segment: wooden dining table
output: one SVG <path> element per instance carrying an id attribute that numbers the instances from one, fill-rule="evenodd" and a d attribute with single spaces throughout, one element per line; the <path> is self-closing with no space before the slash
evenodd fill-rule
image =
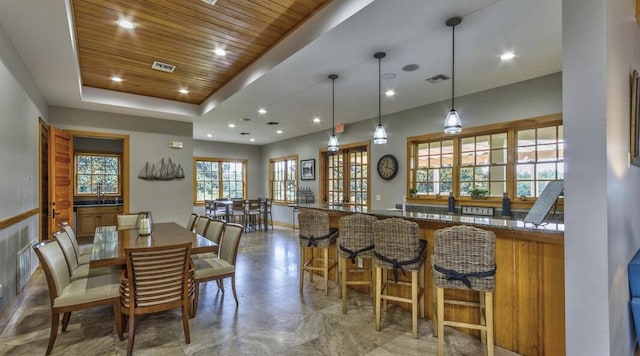
<path id="1" fill-rule="evenodd" d="M 164 246 L 191 242 L 191 254 L 195 254 L 218 251 L 218 245 L 203 236 L 197 234 L 174 222 L 167 223 L 155 223 L 151 235 L 145 236 L 139 236 L 136 229 L 117 230 L 117 226 L 104 226 L 96 228 L 90 262 L 90 267 L 98 267 L 122 265 L 126 264 L 125 248 L 139 248 Z"/>

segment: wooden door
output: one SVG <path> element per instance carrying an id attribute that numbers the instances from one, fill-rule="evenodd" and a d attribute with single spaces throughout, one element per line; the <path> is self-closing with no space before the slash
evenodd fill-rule
<path id="1" fill-rule="evenodd" d="M 48 176 L 49 172 L 48 161 L 49 144 L 48 146 L 49 132 L 49 126 L 40 117 L 39 121 L 40 129 L 40 187 L 40 192 L 39 196 L 40 202 L 40 240 L 46 240 L 50 236 L 48 227 L 49 219 L 49 185 Z"/>
<path id="2" fill-rule="evenodd" d="M 58 229 L 58 222 L 68 221 L 72 226 L 73 210 L 73 187 L 71 177 L 73 177 L 72 145 L 73 147 L 72 135 L 69 133 L 51 126 L 49 130 L 49 220 L 48 224 L 49 228 L 49 236 Z"/>

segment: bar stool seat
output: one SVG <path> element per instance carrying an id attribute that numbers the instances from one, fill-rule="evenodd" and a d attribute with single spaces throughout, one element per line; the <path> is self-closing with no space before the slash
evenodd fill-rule
<path id="1" fill-rule="evenodd" d="M 375 286 L 373 274 L 374 269 L 372 260 L 374 256 L 373 252 L 374 248 L 374 244 L 373 223 L 378 220 L 370 215 L 360 214 L 346 215 L 340 219 L 340 236 L 338 240 L 339 264 L 340 280 L 342 304 L 342 313 L 346 315 L 346 307 L 347 287 L 351 285 L 368 285 L 370 295 L 373 296 L 374 286 Z M 350 275 L 365 273 L 369 280 L 351 280 Z M 369 261 L 367 265 L 362 261 L 362 268 L 357 267 L 356 259 L 367 260 Z"/>
<path id="2" fill-rule="evenodd" d="M 330 270 L 336 268 L 337 264 L 337 259 L 329 259 L 329 248 L 335 248 L 338 235 L 338 230 L 329 226 L 329 217 L 327 213 L 321 212 L 314 210 L 302 211 L 298 216 L 300 252 L 299 290 L 302 294 L 304 277 L 304 271 L 310 272 L 310 281 L 313 281 L 313 275 L 314 271 L 321 271 L 323 275 L 325 295 L 328 295 L 328 279 Z M 319 249 L 323 251 L 323 257 L 314 257 L 314 250 Z M 317 268 L 313 262 L 321 261 L 321 265 Z M 305 251 L 308 251 L 310 258 L 305 260 Z"/>
<path id="3" fill-rule="evenodd" d="M 434 336 L 438 336 L 438 351 L 440 356 L 444 356 L 444 326 L 451 326 L 475 329 L 481 331 L 481 341 L 487 345 L 487 355 L 494 356 L 493 305 L 493 293 L 495 285 L 495 236 L 493 232 L 469 226 L 459 225 L 434 231 L 434 253 L 432 257 L 432 265 L 435 288 L 433 328 Z M 444 308 L 446 304 L 459 306 L 479 308 L 479 323 L 467 323 L 445 319 Z M 455 299 L 444 294 L 444 289 L 458 289 L 475 291 L 479 292 L 479 302 L 472 302 Z"/>
<path id="4" fill-rule="evenodd" d="M 390 218 L 376 221 L 373 225 L 375 243 L 374 254 L 376 258 L 376 287 L 375 304 L 376 330 L 381 331 L 381 301 L 385 300 L 385 305 L 388 300 L 398 302 L 408 303 L 412 305 L 412 332 L 415 339 L 418 335 L 418 309 L 420 312 L 420 316 L 424 319 L 424 259 L 426 248 L 426 240 L 420 240 L 418 224 L 407 220 L 396 218 Z M 405 298 L 390 294 L 389 283 L 411 287 L 411 298 Z M 411 272 L 411 282 L 405 282 L 398 279 L 399 273 Z M 388 280 L 387 273 L 390 269 L 393 274 L 393 280 Z"/>

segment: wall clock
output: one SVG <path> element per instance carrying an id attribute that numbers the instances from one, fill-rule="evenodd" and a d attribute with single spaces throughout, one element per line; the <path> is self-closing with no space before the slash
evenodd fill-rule
<path id="1" fill-rule="evenodd" d="M 398 161 L 394 155 L 388 154 L 381 157 L 378 162 L 377 166 L 377 170 L 380 177 L 385 180 L 390 180 L 394 178 L 398 172 Z"/>

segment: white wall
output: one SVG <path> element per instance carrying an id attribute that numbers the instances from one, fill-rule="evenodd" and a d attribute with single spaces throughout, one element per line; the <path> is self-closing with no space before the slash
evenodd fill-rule
<path id="1" fill-rule="evenodd" d="M 384 145 L 371 144 L 370 189 L 371 209 L 376 210 L 393 207 L 402 201 L 402 197 L 406 194 L 406 137 L 442 131 L 444 118 L 449 110 L 449 100 L 383 116 L 382 122 L 388 132 L 388 143 Z M 558 113 L 562 111 L 562 78 L 560 72 L 550 75 L 461 97 L 456 99 L 456 108 L 462 117 L 464 127 L 472 127 Z M 263 170 L 268 171 L 268 158 L 298 154 L 300 159 L 315 158 L 318 170 L 319 150 L 326 147 L 330 132 L 326 131 L 308 135 L 267 145 L 263 149 Z M 337 135 L 341 144 L 370 141 L 377 123 L 377 117 L 345 126 L 345 133 Z M 378 176 L 375 166 L 380 157 L 388 153 L 396 155 L 400 163 L 400 171 L 392 181 L 385 181 Z M 291 208 L 273 206 L 274 220 L 291 224 L 292 220 Z M 319 177 L 317 172 L 315 181 L 299 181 L 300 186 L 310 186 L 316 195 L 316 203 L 324 198 L 319 196 Z M 268 193 L 268 183 L 265 179 L 264 188 Z M 376 195 L 382 196 L 380 201 L 375 200 Z"/>
<path id="2" fill-rule="evenodd" d="M 185 225 L 192 210 L 192 159 L 193 151 L 192 124 L 188 123 L 166 120 L 159 120 L 142 117 L 58 107 L 50 107 L 50 121 L 52 125 L 60 128 L 85 131 L 121 134 L 129 135 L 130 175 L 127 180 L 129 187 L 129 212 L 135 212 L 145 210 L 151 211 L 155 222 L 162 222 L 173 221 Z M 166 161 L 169 157 L 173 162 L 182 166 L 185 173 L 185 179 L 166 181 L 147 181 L 136 178 L 146 163 L 158 163 L 163 157 Z M 168 147 L 170 141 L 183 141 L 183 149 L 172 149 Z"/>
<path id="3" fill-rule="evenodd" d="M 0 220 L 15 216 L 39 206 L 38 191 L 39 187 L 38 148 L 39 130 L 38 117 L 46 116 L 46 106 L 42 97 L 17 53 L 1 28 L 0 31 L 0 167 L 3 167 L 0 176 Z M 25 220 L 4 229 L 0 230 L 0 282 L 3 286 L 3 292 L 0 296 L 0 315 L 16 295 L 17 284 L 16 279 L 16 253 L 31 240 L 38 240 L 39 215 L 37 214 Z"/>

